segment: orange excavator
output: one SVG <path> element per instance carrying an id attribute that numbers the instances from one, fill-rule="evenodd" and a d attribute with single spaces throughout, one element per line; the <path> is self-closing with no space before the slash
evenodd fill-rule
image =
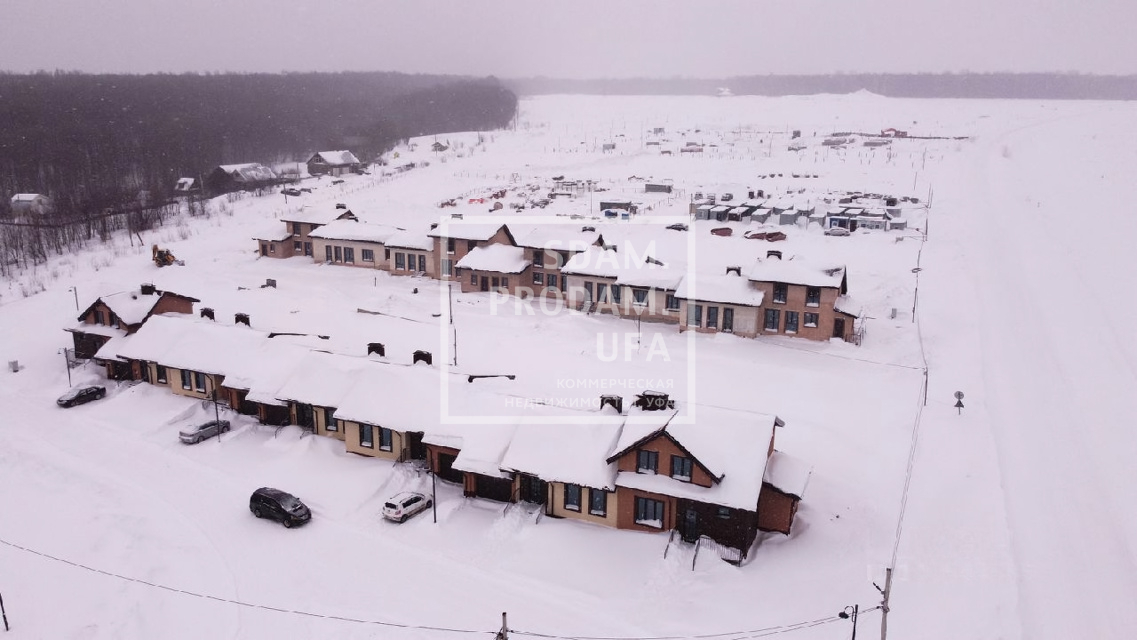
<path id="1" fill-rule="evenodd" d="M 152 258 L 155 264 L 159 267 L 174 265 L 184 266 L 184 261 L 178 260 L 170 250 L 158 248 L 160 247 L 156 244 L 152 246 Z"/>

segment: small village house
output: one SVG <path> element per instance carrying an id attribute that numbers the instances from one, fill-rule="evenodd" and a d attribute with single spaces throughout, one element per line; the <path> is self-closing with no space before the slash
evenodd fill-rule
<path id="1" fill-rule="evenodd" d="M 744 337 L 754 337 L 759 333 L 761 312 L 764 295 L 763 291 L 741 275 L 740 267 L 728 268 L 726 275 L 685 277 L 675 295 L 681 301 L 680 318 L 680 331 L 695 330 L 701 332 L 718 332 L 731 333 Z"/>
<path id="2" fill-rule="evenodd" d="M 529 294 L 532 290 L 528 283 L 531 277 L 530 270 L 530 261 L 525 258 L 525 248 L 502 244 L 491 244 L 483 246 L 476 246 L 455 263 L 455 276 L 461 284 L 461 292 L 495 292 L 523 297 Z"/>
<path id="3" fill-rule="evenodd" d="M 438 278 L 438 264 L 435 258 L 435 249 L 436 239 L 429 236 L 423 230 L 408 230 L 395 233 L 388 238 L 385 244 L 385 252 L 389 255 L 387 269 L 392 275 L 423 275 L 430 278 Z"/>
<path id="4" fill-rule="evenodd" d="M 259 163 L 242 163 L 240 164 L 219 165 L 205 177 L 205 185 L 209 192 L 214 195 L 243 190 L 256 190 L 272 186 L 280 182 L 280 178 L 271 168 Z"/>
<path id="5" fill-rule="evenodd" d="M 360 161 L 351 151 L 345 150 L 317 152 L 307 160 L 308 173 L 313 176 L 327 175 L 332 176 L 337 176 L 349 173 L 357 173 L 360 168 Z"/>
<path id="6" fill-rule="evenodd" d="M 433 239 L 433 250 L 434 275 L 430 276 L 442 279 L 453 279 L 455 264 L 475 248 L 493 244 L 518 245 L 506 224 L 466 223 L 460 220 L 451 220 L 433 228 L 427 235 Z"/>
<path id="7" fill-rule="evenodd" d="M 50 214 L 53 208 L 51 199 L 46 195 L 35 193 L 18 193 L 10 198 L 10 206 L 12 217 L 16 219 L 31 222 L 43 216 Z"/>
<path id="8" fill-rule="evenodd" d="M 316 209 L 304 207 L 297 211 L 288 213 L 282 218 L 283 228 L 278 223 L 274 223 L 254 239 L 258 241 L 258 252 L 263 257 L 287 258 L 298 255 L 308 256 L 318 260 L 325 256 L 316 253 L 314 242 L 310 235 L 313 231 L 333 222 L 341 220 L 357 221 L 357 217 L 348 209 Z"/>
<path id="9" fill-rule="evenodd" d="M 535 295 L 563 299 L 565 289 L 562 279 L 561 269 L 574 256 L 589 248 L 603 246 L 603 237 L 591 226 L 540 225 L 518 240 L 517 244 L 525 249 L 525 259 L 531 263 L 529 284 Z"/>
<path id="10" fill-rule="evenodd" d="M 844 266 L 819 266 L 801 258 L 782 259 L 780 252 L 770 251 L 765 259 L 757 261 L 745 274 L 752 285 L 763 292 L 762 333 L 766 335 L 789 335 L 816 340 L 827 340 L 831 338 L 854 341 L 855 322 L 859 314 L 847 296 L 847 278 Z"/>
<path id="11" fill-rule="evenodd" d="M 308 233 L 312 247 L 314 259 L 328 263 L 386 270 L 388 266 L 388 250 L 385 245 L 386 240 L 401 230 L 394 227 L 360 222 L 351 218 L 344 218 L 335 220 Z"/>

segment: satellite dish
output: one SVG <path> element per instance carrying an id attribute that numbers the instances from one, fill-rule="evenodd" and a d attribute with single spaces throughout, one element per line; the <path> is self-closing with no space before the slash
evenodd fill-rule
<path id="1" fill-rule="evenodd" d="M 963 392 L 959 391 L 954 392 L 954 397 L 958 400 L 962 400 L 964 396 Z"/>

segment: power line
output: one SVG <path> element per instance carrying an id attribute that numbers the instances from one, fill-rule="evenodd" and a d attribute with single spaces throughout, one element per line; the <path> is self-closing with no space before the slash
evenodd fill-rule
<path id="1" fill-rule="evenodd" d="M 749 630 L 703 634 L 673 635 L 661 636 L 604 636 L 562 635 L 510 629 L 510 634 L 555 640 L 710 640 L 714 639 L 731 640 L 744 640 L 785 633 L 815 626 L 829 624 L 843 619 L 835 615 L 813 620 Z M 881 609 L 877 606 L 861 610 L 862 613 Z"/>
<path id="2" fill-rule="evenodd" d="M 197 592 L 140 579 L 93 567 L 0 539 L 0 544 L 28 553 L 90 572 L 170 592 L 247 608 L 263 610 L 306 617 L 413 630 L 439 632 L 457 634 L 474 634 L 493 635 L 494 631 L 451 628 L 428 625 L 421 625 L 362 619 L 339 615 L 318 613 L 304 610 L 283 608 L 231 599 Z"/>

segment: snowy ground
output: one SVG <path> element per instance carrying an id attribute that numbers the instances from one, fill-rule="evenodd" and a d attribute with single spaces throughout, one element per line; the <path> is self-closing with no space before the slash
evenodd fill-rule
<path id="1" fill-rule="evenodd" d="M 106 572 L 223 599 L 341 618 L 490 631 L 508 610 L 511 628 L 548 634 L 604 636 L 689 635 L 760 629 L 832 617 L 848 604 L 872 607 L 893 552 L 913 426 L 923 416 L 895 574 L 890 630 L 897 637 L 1127 637 L 1137 592 L 1134 439 L 1123 418 L 1137 369 L 1137 338 L 1125 330 L 1137 223 L 1122 211 L 1122 171 L 1136 162 L 1132 107 L 1126 104 L 894 100 L 863 95 L 768 99 L 544 97 L 524 100 L 516 131 L 449 135 L 450 153 L 403 150 L 400 157 L 432 163 L 395 177 L 361 176 L 286 202 L 278 195 L 226 203 L 232 212 L 145 233 L 146 249 L 118 237 L 112 247 L 69 255 L 8 282 L 0 298 L 1 359 L 21 361 L 21 372 L 0 374 L 0 400 L 10 417 L 0 425 L 0 541 L 0 588 L 16 638 L 384 637 L 441 638 L 456 633 L 397 628 L 220 603 L 97 573 L 14 548 L 13 544 Z M 634 323 L 609 317 L 497 313 L 484 295 L 457 295 L 454 304 L 461 367 L 516 374 L 522 393 L 548 394 L 560 379 L 684 377 L 693 365 L 700 403 L 777 414 L 786 421 L 777 447 L 813 464 L 815 470 L 791 537 L 767 536 L 744 567 L 732 567 L 710 556 L 662 555 L 666 538 L 531 516 L 492 502 L 463 499 L 458 488 L 440 484 L 438 525 L 426 514 L 398 527 L 381 521 L 378 508 L 397 489 L 428 487 L 429 478 L 397 465 L 345 454 L 341 442 L 257 425 L 242 417 L 223 440 L 182 447 L 177 428 L 212 413 L 212 408 L 144 385 L 112 386 L 109 399 L 67 411 L 51 402 L 68 387 L 60 348 L 69 344 L 77 287 L 80 303 L 145 282 L 200 298 L 228 323 L 236 312 L 250 313 L 254 327 L 331 333 L 339 348 L 383 340 L 393 360 L 409 361 L 413 349 L 441 350 L 439 283 L 347 268 L 256 258 L 252 235 L 292 208 L 345 202 L 364 220 L 423 229 L 442 212 L 485 213 L 465 199 L 558 176 L 601 181 L 614 197 L 639 197 L 630 176 L 673 180 L 680 194 L 652 199 L 646 217 L 684 214 L 691 193 L 754 188 L 877 191 L 935 199 L 929 215 L 913 209 L 911 222 L 930 231 L 920 262 L 919 324 L 911 322 L 919 232 L 826 237 L 815 230 L 797 231 L 779 249 L 848 265 L 850 289 L 870 317 L 864 346 L 696 336 L 697 356 L 673 327 L 643 325 L 644 345 L 660 334 L 672 360 L 605 363 L 597 355 L 597 337 L 635 331 Z M 314 507 L 311 526 L 289 531 L 250 516 L 247 495 L 262 484 L 288 488 Z M 903 140 L 886 149 L 824 150 L 818 143 L 828 131 L 876 131 L 890 126 L 929 136 L 974 136 L 971 140 Z M 693 226 L 699 267 L 711 273 L 769 247 L 741 239 L 709 245 L 708 223 Z M 717 145 L 701 155 L 661 155 L 642 132 L 657 126 L 675 150 L 687 139 Z M 585 196 L 520 216 L 592 215 L 596 206 Z M 157 270 L 147 258 L 151 242 L 170 247 L 187 266 Z M 841 638 L 850 625 L 839 620 L 787 634 L 793 638 Z M 799 153 L 785 151 L 790 129 L 801 129 L 810 146 Z M 72 371 L 76 384 L 100 379 L 93 367 Z M 920 412 L 925 357 L 930 374 L 928 406 Z M 881 620 L 874 611 L 861 617 L 862 634 Z M 956 389 L 966 392 L 962 416 L 953 406 Z M 460 197 L 459 207 L 439 210 L 438 201 Z"/>

